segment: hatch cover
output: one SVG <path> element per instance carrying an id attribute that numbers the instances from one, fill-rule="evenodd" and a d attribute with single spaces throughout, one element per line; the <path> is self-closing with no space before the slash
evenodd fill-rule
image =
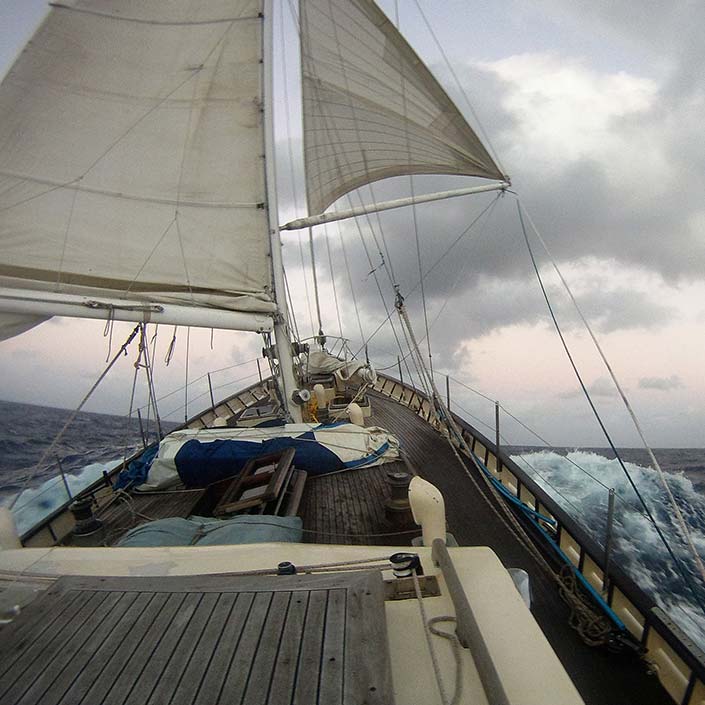
<path id="1" fill-rule="evenodd" d="M 258 703 L 309 705 L 316 703 L 353 705 L 393 702 L 384 608 L 384 587 L 379 572 L 351 572 L 343 574 L 275 576 L 175 576 L 152 578 L 62 577 L 9 626 L 0 630 L 0 703 L 23 705 L 74 705 L 181 704 Z"/>

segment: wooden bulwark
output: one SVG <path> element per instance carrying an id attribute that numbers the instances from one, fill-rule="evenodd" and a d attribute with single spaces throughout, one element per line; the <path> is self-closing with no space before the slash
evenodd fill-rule
<path id="1" fill-rule="evenodd" d="M 4 631 L 0 652 L 0 702 L 21 705 L 128 705 L 245 703 L 274 705 L 319 703 L 347 705 L 393 703 L 384 609 L 384 586 L 378 571 L 329 575 L 303 576 L 238 576 L 222 575 L 151 578 L 61 578 L 35 605 Z"/>

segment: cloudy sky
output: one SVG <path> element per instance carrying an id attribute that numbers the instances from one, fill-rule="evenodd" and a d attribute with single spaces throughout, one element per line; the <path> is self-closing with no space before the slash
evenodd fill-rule
<path id="1" fill-rule="evenodd" d="M 399 2 L 402 30 L 472 121 L 465 99 L 467 95 L 493 148 L 591 324 L 655 446 L 703 446 L 705 423 L 705 236 L 704 184 L 705 49 L 698 31 L 705 27 L 705 7 L 700 3 L 573 2 L 557 0 L 511 0 L 483 3 L 420 1 L 465 91 L 462 96 L 412 0 Z M 423 272 L 442 259 L 424 280 L 433 361 L 443 390 L 445 374 L 497 400 L 555 445 L 604 445 L 552 326 L 523 240 L 515 197 L 485 195 L 428 206 L 417 211 Z M 406 296 L 418 337 L 424 334 L 412 213 L 397 211 L 382 218 L 392 273 L 383 268 L 367 224 L 341 226 L 351 273 L 346 272 L 338 227 L 327 229 L 336 286 L 333 292 L 323 229 L 315 237 L 326 332 L 339 333 L 334 299 L 337 295 L 344 333 L 356 351 L 386 317 L 374 277 L 392 307 L 391 277 Z M 74 407 L 103 368 L 110 344 L 102 323 L 54 320 L 0 345 L 1 395 L 10 400 Z M 594 399 L 620 445 L 637 445 L 637 440 L 605 370 L 537 240 L 531 239 L 555 312 Z M 189 369 L 193 399 L 208 394 L 204 373 L 254 359 L 261 344 L 257 336 L 215 332 L 211 349 L 210 331 L 190 332 Z M 6 67 L 43 13 L 43 1 L 0 0 L 0 71 Z M 306 248 L 303 275 L 297 234 L 285 235 L 285 252 L 301 335 L 311 335 L 312 286 Z M 293 112 L 286 132 L 283 105 L 279 105 L 282 221 L 303 213 L 302 189 L 290 189 L 289 146 L 296 156 L 300 141 Z M 185 376 L 186 331 L 178 330 L 175 356 L 167 369 L 162 362 L 173 331 L 159 329 L 156 380 L 162 394 L 182 386 Z M 88 407 L 97 411 L 127 412 L 133 359 L 124 359 Z M 492 404 L 452 380 L 451 391 L 457 410 L 488 423 L 493 419 Z M 386 325 L 369 343 L 369 355 L 380 368 L 395 363 L 398 352 L 393 331 Z M 227 392 L 256 379 L 254 362 L 212 375 L 214 384 Z M 460 179 L 415 177 L 416 193 L 463 185 Z M 395 197 L 408 187 L 408 178 L 374 186 L 374 198 Z M 164 400 L 165 413 L 184 414 L 182 393 Z M 505 429 L 509 442 L 528 442 L 532 438 L 508 421 Z M 115 324 L 111 351 L 115 351 L 131 326 Z M 372 265 L 365 256 L 362 241 L 371 249 Z M 393 16 L 394 1 L 380 5 Z M 453 244 L 478 216 L 475 227 Z"/>

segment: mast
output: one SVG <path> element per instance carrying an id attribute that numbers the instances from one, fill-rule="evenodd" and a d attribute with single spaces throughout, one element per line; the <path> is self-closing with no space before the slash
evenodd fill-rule
<path id="1" fill-rule="evenodd" d="M 275 342 L 279 364 L 279 381 L 285 406 L 295 422 L 300 422 L 302 418 L 300 408 L 291 402 L 290 396 L 298 387 L 294 374 L 293 359 L 288 328 L 288 310 L 286 301 L 281 238 L 279 229 L 276 184 L 273 96 L 273 0 L 264 0 L 263 49 L 264 79 L 263 84 L 264 112 L 265 179 L 267 199 L 267 218 L 270 246 L 273 292 L 273 297 L 277 305 L 277 310 L 274 316 L 274 328 Z"/>

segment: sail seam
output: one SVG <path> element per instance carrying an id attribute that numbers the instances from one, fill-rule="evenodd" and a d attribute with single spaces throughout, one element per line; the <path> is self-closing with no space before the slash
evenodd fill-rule
<path id="1" fill-rule="evenodd" d="M 256 20 L 260 19 L 259 14 L 224 18 L 217 18 L 202 20 L 176 21 L 177 20 L 159 20 L 143 18 L 123 16 L 91 9 L 72 6 L 63 3 L 55 2 L 49 2 L 50 6 L 59 10 L 64 10 L 84 14 L 101 17 L 108 19 L 142 24 L 164 26 L 195 26 L 227 23 Z"/>
<path id="2" fill-rule="evenodd" d="M 81 185 L 77 181 L 63 182 L 8 171 L 0 170 L 0 176 L 14 178 L 27 182 L 54 187 L 53 189 L 66 189 L 114 198 L 139 202 L 152 203 L 163 205 L 184 206 L 198 208 L 231 209 L 261 209 L 261 203 L 244 202 L 232 203 L 195 201 L 144 196 Z"/>

